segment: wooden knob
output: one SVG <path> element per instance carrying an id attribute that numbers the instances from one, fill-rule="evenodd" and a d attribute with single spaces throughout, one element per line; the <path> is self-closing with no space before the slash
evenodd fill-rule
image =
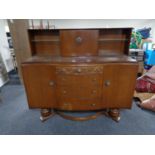
<path id="1" fill-rule="evenodd" d="M 93 94 L 97 94 L 95 93 L 98 91 L 94 90 L 92 92 Z"/>
<path id="2" fill-rule="evenodd" d="M 67 79 L 63 78 L 61 79 L 64 81 Z"/>
<path id="3" fill-rule="evenodd" d="M 68 92 L 65 90 L 64 89 L 63 94 L 66 94 Z"/>

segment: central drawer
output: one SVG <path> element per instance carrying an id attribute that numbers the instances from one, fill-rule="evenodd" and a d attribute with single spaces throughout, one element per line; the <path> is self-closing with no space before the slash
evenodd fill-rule
<path id="1" fill-rule="evenodd" d="M 103 75 L 103 67 L 99 65 L 100 66 L 68 66 L 58 67 L 56 68 L 57 82 L 57 95 L 58 103 L 59 107 L 64 107 L 64 110 L 72 109 L 85 109 L 89 108 L 94 109 L 99 105 L 102 99 L 102 95 Z"/>
<path id="2" fill-rule="evenodd" d="M 58 75 L 57 78 L 58 85 L 67 86 L 77 86 L 77 85 L 81 87 L 85 85 L 90 86 L 96 86 L 96 87 L 102 84 L 102 76 L 99 74 L 94 75 L 90 75 L 86 74 L 88 75 Z"/>

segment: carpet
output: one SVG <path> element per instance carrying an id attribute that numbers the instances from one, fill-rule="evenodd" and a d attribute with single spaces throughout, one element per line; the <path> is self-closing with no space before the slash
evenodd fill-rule
<path id="1" fill-rule="evenodd" d="M 140 135 L 147 134 L 145 135 L 155 134 L 155 113 L 148 111 L 142 110 L 133 103 L 133 106 L 131 110 L 121 110 L 121 119 L 119 123 L 117 123 L 110 119 L 104 116 L 98 117 L 97 119 L 88 121 L 81 122 L 66 120 L 57 115 L 43 123 L 39 120 L 40 112 L 38 109 L 32 110 L 28 109 L 26 97 L 23 85 L 13 85 L 7 84 L 2 88 L 1 93 L 2 100 L 0 103 L 0 134 L 3 135 L 136 135 Z"/>

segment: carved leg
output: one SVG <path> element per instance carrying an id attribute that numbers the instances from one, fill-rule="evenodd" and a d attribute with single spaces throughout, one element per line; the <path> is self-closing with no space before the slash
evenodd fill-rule
<path id="1" fill-rule="evenodd" d="M 50 109 L 41 109 L 41 114 L 40 119 L 43 123 L 45 121 L 54 115 L 54 111 Z"/>
<path id="2" fill-rule="evenodd" d="M 108 113 L 111 118 L 115 121 L 118 122 L 120 121 L 120 113 L 118 109 L 110 109 Z"/>

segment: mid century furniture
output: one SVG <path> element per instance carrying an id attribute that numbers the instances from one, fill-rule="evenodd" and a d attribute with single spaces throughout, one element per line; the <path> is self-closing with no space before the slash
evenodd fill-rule
<path id="1" fill-rule="evenodd" d="M 138 67 L 136 60 L 135 60 L 128 56 L 131 31 L 131 28 L 103 28 L 101 29 L 60 29 L 48 30 L 34 29 L 28 30 L 32 54 L 32 57 L 22 63 L 22 73 L 28 100 L 29 108 L 37 108 L 41 109 L 41 120 L 45 120 L 57 113 L 66 118 L 74 120 L 85 120 L 96 117 L 101 114 L 105 114 L 118 122 L 120 120 L 119 109 L 127 108 L 127 109 L 131 108 Z M 83 117 L 74 117 L 65 114 L 64 111 L 94 111 L 98 112 L 94 115 Z"/>

